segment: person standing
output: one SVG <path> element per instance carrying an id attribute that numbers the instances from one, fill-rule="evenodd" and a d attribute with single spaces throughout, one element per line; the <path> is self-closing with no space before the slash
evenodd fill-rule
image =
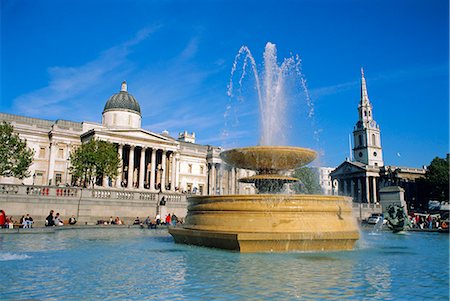
<path id="1" fill-rule="evenodd" d="M 2 210 L 0 210 L 0 228 L 4 228 L 5 227 L 6 219 L 6 215 L 4 211 Z"/>
<path id="2" fill-rule="evenodd" d="M 54 220 L 53 214 L 54 212 L 52 209 L 46 219 L 45 225 L 48 227 L 54 226 L 55 225 Z"/>

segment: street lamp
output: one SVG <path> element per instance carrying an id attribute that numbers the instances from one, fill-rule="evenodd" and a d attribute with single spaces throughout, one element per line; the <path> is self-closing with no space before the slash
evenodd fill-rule
<path id="1" fill-rule="evenodd" d="M 36 172 L 35 174 L 34 172 L 33 177 L 33 187 L 35 184 Z"/>
<path id="2" fill-rule="evenodd" d="M 161 164 L 158 164 L 159 179 L 159 192 L 162 192 L 162 184 L 163 186 L 162 179 L 162 174 L 164 170 L 163 169 Z"/>
<path id="3" fill-rule="evenodd" d="M 69 156 L 66 160 L 66 168 L 65 183 L 67 187 L 68 185 L 68 180 L 69 164 L 70 158 Z"/>

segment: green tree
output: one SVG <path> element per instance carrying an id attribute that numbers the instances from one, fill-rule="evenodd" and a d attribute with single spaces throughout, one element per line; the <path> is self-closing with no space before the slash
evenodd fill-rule
<path id="1" fill-rule="evenodd" d="M 14 129 L 12 125 L 6 122 L 2 122 L 0 125 L 0 176 L 10 176 L 21 179 L 31 176 L 28 167 L 32 164 L 34 154 L 34 150 L 27 147 L 26 140 L 22 140 L 17 133 L 14 133 Z"/>
<path id="2" fill-rule="evenodd" d="M 116 178 L 118 174 L 118 169 L 120 166 L 120 159 L 114 144 L 104 141 L 93 139 L 88 142 L 83 144 L 71 153 L 70 156 L 71 165 L 70 170 L 74 178 L 80 179 L 84 187 L 91 184 L 94 185 L 94 179 L 98 177 L 109 177 L 112 179 Z"/>
<path id="3" fill-rule="evenodd" d="M 297 193 L 308 194 L 319 194 L 322 192 L 321 187 L 319 181 L 319 176 L 316 169 L 308 167 L 302 167 L 294 171 L 294 177 L 299 179 L 300 183 L 298 185 L 294 185 L 294 189 L 295 189 Z"/>
<path id="4" fill-rule="evenodd" d="M 436 199 L 440 201 L 449 201 L 449 155 L 445 158 L 447 159 L 436 157 L 433 159 L 427 169 L 425 176 L 425 180 L 428 185 L 429 189 L 429 197 Z"/>

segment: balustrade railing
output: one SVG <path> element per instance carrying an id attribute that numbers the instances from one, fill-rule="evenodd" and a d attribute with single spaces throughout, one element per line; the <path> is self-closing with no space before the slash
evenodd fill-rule
<path id="1" fill-rule="evenodd" d="M 136 200 L 155 202 L 162 199 L 163 196 L 167 204 L 184 203 L 186 202 L 186 195 L 181 194 L 179 193 L 147 192 L 140 190 L 135 191 L 122 189 L 123 190 L 109 189 L 89 189 L 77 187 L 60 187 L 28 185 L 4 184 L 0 184 L 0 195 L 19 195 L 33 197 L 74 198 L 82 196 L 85 198 L 104 199 Z"/>

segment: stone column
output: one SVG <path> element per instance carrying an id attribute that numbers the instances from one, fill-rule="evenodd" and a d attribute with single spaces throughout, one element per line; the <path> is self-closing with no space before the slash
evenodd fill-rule
<path id="1" fill-rule="evenodd" d="M 133 182 L 134 164 L 134 151 L 135 147 L 134 146 L 130 146 L 129 160 L 128 169 L 128 179 L 127 186 L 128 188 L 132 188 L 133 186 Z"/>
<path id="2" fill-rule="evenodd" d="M 141 150 L 140 162 L 139 175 L 139 187 L 140 189 L 144 189 L 145 168 L 145 156 L 146 148 L 142 147 Z"/>
<path id="3" fill-rule="evenodd" d="M 348 187 L 347 182 L 349 181 L 345 180 L 344 181 L 344 195 L 347 196 L 348 194 L 348 192 L 347 185 Z"/>
<path id="4" fill-rule="evenodd" d="M 171 156 L 172 161 L 171 164 L 171 182 L 170 191 L 174 192 L 175 191 L 176 181 L 176 174 L 177 170 L 176 169 L 176 159 L 175 152 L 173 152 Z"/>
<path id="5" fill-rule="evenodd" d="M 352 200 L 356 200 L 355 193 L 355 184 L 353 179 L 350 179 L 350 189 L 351 197 L 354 199 Z"/>
<path id="6" fill-rule="evenodd" d="M 365 187 L 366 191 L 365 191 L 367 203 L 369 204 L 370 202 L 370 189 L 369 178 L 367 175 L 365 178 Z"/>
<path id="7" fill-rule="evenodd" d="M 234 194 L 236 193 L 235 188 L 235 170 L 233 166 L 230 170 L 231 176 L 231 186 L 230 190 L 231 188 L 230 194 Z"/>
<path id="8" fill-rule="evenodd" d="M 216 168 L 215 163 L 212 163 L 211 166 L 211 195 L 216 195 Z"/>
<path id="9" fill-rule="evenodd" d="M 358 199 L 357 197 L 358 202 L 362 203 L 362 183 L 361 178 L 358 178 L 357 183 L 358 183 L 357 188 L 358 193 L 357 193 L 358 195 Z"/>
<path id="10" fill-rule="evenodd" d="M 151 191 L 155 191 L 155 177 L 156 159 L 156 149 L 154 148 L 152 149 L 151 160 L 151 164 L 150 177 L 149 186 L 150 184 L 150 189 Z"/>
<path id="11" fill-rule="evenodd" d="M 161 190 L 164 191 L 165 191 L 166 178 L 165 175 L 167 171 L 166 170 L 166 162 L 167 158 L 166 154 L 167 154 L 166 150 L 163 150 L 162 153 L 161 166 L 162 170 L 161 179 Z"/>
<path id="12" fill-rule="evenodd" d="M 44 184 L 46 185 L 55 185 L 55 179 L 53 179 L 54 175 L 55 161 L 55 143 L 53 142 L 50 143 L 49 152 L 49 163 L 47 179 L 47 183 Z"/>
<path id="13" fill-rule="evenodd" d="M 118 153 L 120 161 L 120 165 L 118 169 L 118 174 L 116 180 L 116 188 L 120 188 L 121 186 L 122 177 L 123 163 L 123 146 L 124 145 L 120 144 L 118 146 Z"/>
<path id="14" fill-rule="evenodd" d="M 376 177 L 373 177 L 373 202 L 376 204 L 378 202 L 377 197 L 377 182 Z"/>
<path id="15" fill-rule="evenodd" d="M 104 175 L 102 179 L 102 187 L 108 187 L 109 180 L 108 182 L 108 179 L 110 178 Z"/>

